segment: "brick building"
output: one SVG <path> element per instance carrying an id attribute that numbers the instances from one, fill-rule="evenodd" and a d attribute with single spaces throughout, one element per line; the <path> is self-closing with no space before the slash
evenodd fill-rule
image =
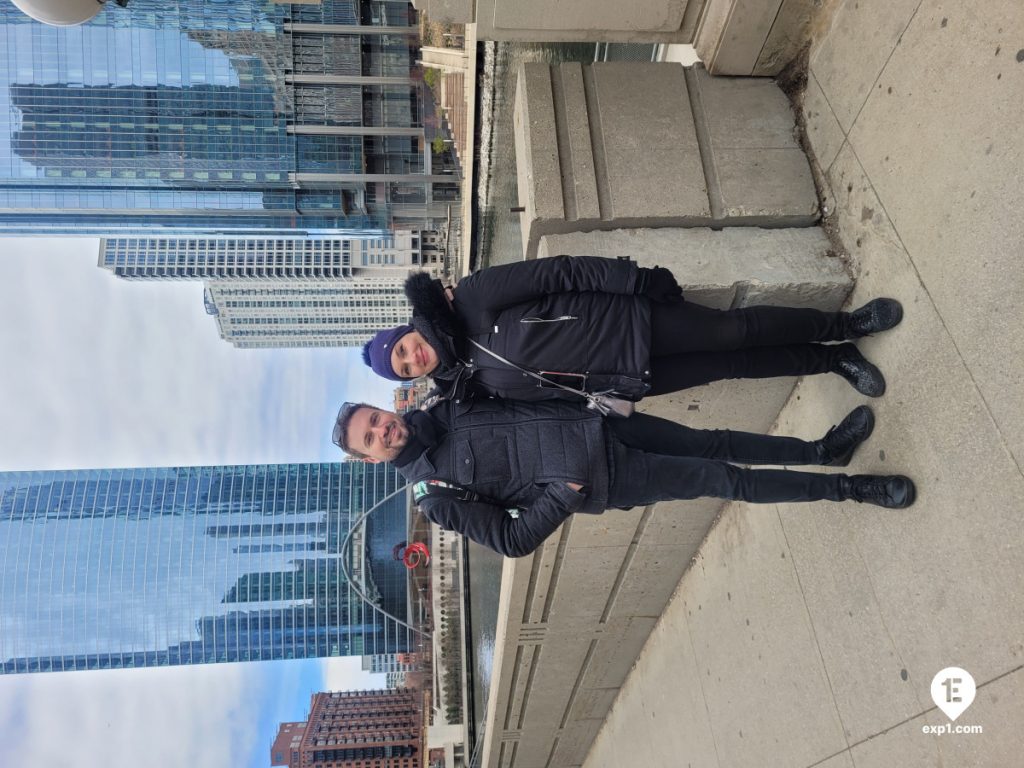
<path id="1" fill-rule="evenodd" d="M 424 768 L 424 727 L 421 694 L 413 689 L 319 693 L 313 695 L 308 720 L 304 723 L 282 723 L 271 749 L 271 765 L 295 768 Z"/>

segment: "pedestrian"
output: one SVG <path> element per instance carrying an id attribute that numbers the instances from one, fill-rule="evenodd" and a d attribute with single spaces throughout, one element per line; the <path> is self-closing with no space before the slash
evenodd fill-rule
<path id="1" fill-rule="evenodd" d="M 332 440 L 349 454 L 371 462 L 390 461 L 414 487 L 414 497 L 426 518 L 511 558 L 532 553 L 571 513 L 600 513 L 607 508 L 627 508 L 666 500 L 711 497 L 761 503 L 853 500 L 896 509 L 909 506 L 915 499 L 915 486 L 907 477 L 813 473 L 780 469 L 752 469 L 730 463 L 846 466 L 858 445 L 869 437 L 875 422 L 870 408 L 860 405 L 821 439 L 811 441 L 726 430 L 696 430 L 650 415 L 635 413 L 627 418 L 605 418 L 581 403 L 558 400 L 527 402 L 495 398 L 461 399 L 439 398 L 432 405 L 402 416 L 361 403 L 344 403 L 335 422 Z"/>
<path id="2" fill-rule="evenodd" d="M 410 380 L 429 374 L 449 396 L 491 395 L 515 400 L 580 399 L 570 391 L 610 392 L 630 402 L 723 379 L 837 373 L 863 394 L 876 398 L 886 391 L 883 374 L 852 343 L 824 344 L 855 339 L 892 328 L 903 318 L 899 301 L 879 298 L 852 312 L 827 312 L 814 309 L 767 306 L 717 310 L 686 300 L 671 271 L 660 267 L 642 268 L 625 259 L 559 256 L 487 268 L 462 279 L 453 290 L 425 273 L 412 274 L 405 287 L 414 312 L 409 324 L 380 331 L 364 347 L 364 360 L 376 373 L 390 380 Z"/>

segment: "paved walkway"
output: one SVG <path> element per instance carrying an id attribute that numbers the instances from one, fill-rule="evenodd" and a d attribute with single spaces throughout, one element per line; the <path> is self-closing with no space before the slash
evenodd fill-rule
<path id="1" fill-rule="evenodd" d="M 585 768 L 620 766 L 890 768 L 1024 765 L 1024 476 L 1024 102 L 1024 4 L 1017 0 L 968 3 L 953 0 L 844 0 L 827 34 L 815 44 L 805 106 L 811 142 L 832 187 L 831 207 L 859 278 L 854 304 L 884 293 L 902 299 L 907 314 L 901 328 L 861 344 L 888 376 L 889 392 L 873 404 L 879 421 L 875 434 L 854 460 L 853 471 L 909 473 L 919 484 L 919 503 L 903 513 L 847 504 L 732 506 L 712 533 L 664 614 L 589 755 Z M 835 376 L 802 381 L 780 418 L 778 432 L 816 437 L 862 399 Z M 977 698 L 955 725 L 981 725 L 984 734 L 926 735 L 921 726 L 949 723 L 929 696 L 932 677 L 946 666 L 962 666 L 977 679 Z"/>

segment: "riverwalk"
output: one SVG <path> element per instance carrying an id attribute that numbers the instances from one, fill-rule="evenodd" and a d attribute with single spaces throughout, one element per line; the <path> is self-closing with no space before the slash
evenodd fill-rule
<path id="1" fill-rule="evenodd" d="M 703 545 L 647 642 L 584 763 L 586 768 L 621 766 L 887 768 L 894 766 L 1020 766 L 1020 723 L 1024 721 L 1024 464 L 1024 265 L 1024 6 L 1017 0 L 994 0 L 984 6 L 939 0 L 844 0 L 814 37 L 803 105 L 809 143 L 821 168 L 831 223 L 846 250 L 857 281 L 852 306 L 882 294 L 900 298 L 907 312 L 900 328 L 860 344 L 887 375 L 888 392 L 873 402 L 878 427 L 854 459 L 851 472 L 908 473 L 919 485 L 918 503 L 905 512 L 848 504 L 729 506 Z M 775 429 L 782 434 L 818 435 L 863 399 L 837 377 L 818 376 L 799 382 Z M 932 677 L 951 665 L 967 670 L 978 684 L 975 702 L 953 724 L 983 733 L 929 733 L 952 722 L 932 701 Z"/>

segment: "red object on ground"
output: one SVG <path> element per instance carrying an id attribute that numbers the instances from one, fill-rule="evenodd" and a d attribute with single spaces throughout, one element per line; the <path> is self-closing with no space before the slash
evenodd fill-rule
<path id="1" fill-rule="evenodd" d="M 411 570 L 421 564 L 428 565 L 430 560 L 430 554 L 426 545 L 420 542 L 416 542 L 406 547 L 402 560 L 406 567 Z"/>

